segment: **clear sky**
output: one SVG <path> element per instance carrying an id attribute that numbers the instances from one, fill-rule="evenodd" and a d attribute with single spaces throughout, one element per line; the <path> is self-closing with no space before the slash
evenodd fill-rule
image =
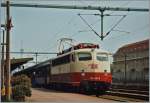
<path id="1" fill-rule="evenodd" d="M 91 31 L 87 32 L 78 32 L 80 31 L 91 30 L 80 18 L 77 14 L 80 13 L 86 13 L 90 14 L 99 13 L 101 12 L 94 10 L 69 10 L 65 9 L 43 8 L 19 8 L 11 7 L 11 12 L 12 22 L 14 26 L 11 31 L 11 51 L 20 51 L 21 48 L 28 52 L 30 51 L 37 52 L 57 52 L 58 40 L 63 37 L 67 37 L 74 39 L 78 42 L 86 42 L 95 43 L 99 44 L 101 48 L 107 50 L 112 53 L 115 53 L 118 48 L 126 44 L 131 43 L 142 40 L 148 39 L 150 35 L 149 34 L 149 12 L 130 12 L 106 11 L 105 14 L 120 15 L 127 15 L 117 26 L 114 30 L 126 31 L 124 32 L 112 31 L 103 41 Z M 149 0 L 111 0 L 113 1 L 105 0 L 67 0 L 29 0 L 9 0 L 16 3 L 29 3 L 50 4 L 73 5 L 86 5 L 114 7 L 128 7 L 145 8 L 149 8 Z M 88 15 L 84 15 L 84 17 L 89 24 L 92 24 L 92 27 L 100 34 L 101 29 L 100 28 L 100 16 Z M 121 17 L 114 17 L 104 17 L 104 33 L 108 32 L 111 28 Z M 56 56 L 54 55 L 39 55 L 37 60 L 41 61 Z M 4 23 L 5 21 L 5 13 L 6 13 L 4 8 L 2 8 L 1 17 L 1 22 Z M 17 54 L 11 54 L 11 57 L 19 58 L 21 56 Z M 33 55 L 28 55 L 23 55 L 23 57 L 36 57 Z"/>

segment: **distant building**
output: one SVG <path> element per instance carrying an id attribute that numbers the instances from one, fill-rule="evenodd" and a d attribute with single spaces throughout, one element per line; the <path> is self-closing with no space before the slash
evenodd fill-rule
<path id="1" fill-rule="evenodd" d="M 145 41 L 141 41 L 134 43 L 126 45 L 118 49 L 116 53 L 113 55 L 113 59 L 114 59 L 112 67 L 113 81 L 114 85 L 115 83 L 118 84 L 135 85 L 139 85 L 148 86 L 149 84 L 149 40 L 143 40 Z"/>

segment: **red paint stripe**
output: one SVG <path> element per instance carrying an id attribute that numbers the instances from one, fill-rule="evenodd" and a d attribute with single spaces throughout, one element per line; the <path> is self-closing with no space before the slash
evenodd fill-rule
<path id="1" fill-rule="evenodd" d="M 54 81 L 62 83 L 60 82 L 70 83 L 68 84 L 72 83 L 74 85 L 79 85 L 79 84 L 82 80 L 86 80 L 93 81 L 102 82 L 111 83 L 112 81 L 112 75 L 109 73 L 101 73 L 89 72 L 91 73 L 87 72 L 86 72 L 84 76 L 79 72 L 74 72 L 76 73 L 70 73 L 56 74 L 51 76 L 51 80 L 49 81 Z"/>

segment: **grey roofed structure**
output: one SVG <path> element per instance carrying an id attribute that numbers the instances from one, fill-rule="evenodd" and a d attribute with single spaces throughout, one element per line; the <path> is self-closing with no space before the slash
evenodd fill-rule
<path id="1" fill-rule="evenodd" d="M 16 74 L 20 74 L 24 73 L 22 74 L 26 73 L 25 74 L 29 72 L 31 72 L 31 73 L 37 69 L 41 67 L 43 67 L 49 65 L 50 65 L 50 63 L 51 59 L 49 59 L 40 63 L 27 68 L 15 73 Z"/>
<path id="2" fill-rule="evenodd" d="M 28 62 L 29 61 L 33 60 L 33 58 L 19 58 L 17 59 L 11 59 L 11 71 L 15 70 L 18 66 L 19 67 L 24 64 Z"/>

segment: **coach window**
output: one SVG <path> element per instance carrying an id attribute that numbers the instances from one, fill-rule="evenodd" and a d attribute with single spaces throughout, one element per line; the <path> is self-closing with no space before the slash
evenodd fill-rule
<path id="1" fill-rule="evenodd" d="M 91 53 L 78 53 L 79 62 L 80 61 L 91 60 L 92 58 Z"/>

